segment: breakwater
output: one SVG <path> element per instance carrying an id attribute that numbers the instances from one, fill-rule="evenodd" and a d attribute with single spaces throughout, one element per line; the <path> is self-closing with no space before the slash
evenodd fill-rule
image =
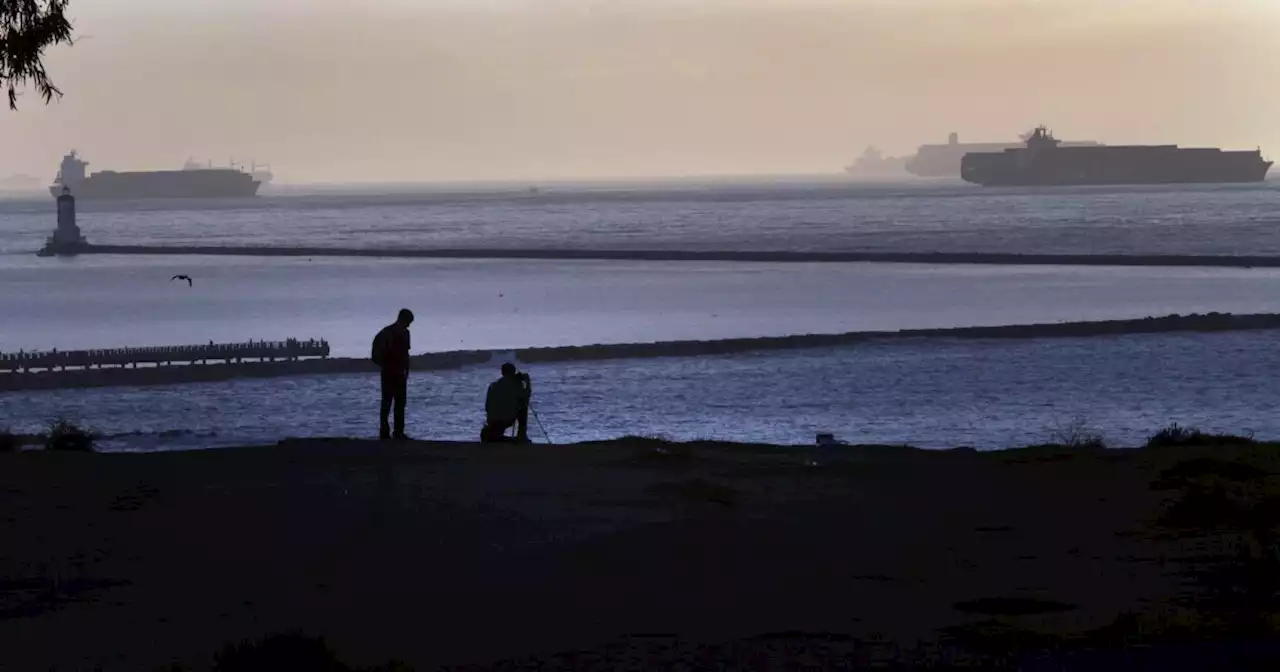
<path id="1" fill-rule="evenodd" d="M 16 373 L 77 369 L 99 369 L 111 367 L 136 368 L 140 365 L 158 367 L 179 364 L 193 365 L 199 363 L 220 362 L 224 363 L 294 361 L 310 358 L 327 358 L 330 353 L 330 345 L 323 339 L 291 339 L 283 341 L 255 341 L 219 344 L 133 347 L 68 351 L 45 351 L 9 353 L 0 353 L 0 372 Z"/>
<path id="2" fill-rule="evenodd" d="M 791 263 L 848 263 L 852 262 L 942 264 L 1010 265 L 1143 266 L 1266 268 L 1280 267 L 1280 256 L 1156 255 L 1015 254 L 1009 253 L 947 252 L 796 251 L 668 250 L 510 249 L 463 248 L 389 249 L 240 246 L 168 246 L 83 244 L 60 249 L 49 254 L 192 255 L 282 257 L 350 257 L 383 258 L 641 261 L 762 262 Z"/>
<path id="3" fill-rule="evenodd" d="M 1110 336 L 1132 334 L 1180 332 L 1211 332 L 1280 329 L 1280 314 L 1235 315 L 1214 313 L 1208 314 L 1122 320 L 1003 326 L 856 332 L 715 340 L 524 348 L 513 351 L 516 358 L 525 364 L 636 358 L 679 357 L 736 354 L 742 352 L 842 346 L 902 339 L 1018 339 Z M 0 375 L 0 391 L 214 382 L 242 378 L 261 378 L 329 374 L 373 373 L 376 369 L 367 359 L 328 358 L 153 367 L 77 369 L 5 373 Z M 495 355 L 489 351 L 455 351 L 414 355 L 411 363 L 415 371 L 446 370 L 491 363 Z"/>

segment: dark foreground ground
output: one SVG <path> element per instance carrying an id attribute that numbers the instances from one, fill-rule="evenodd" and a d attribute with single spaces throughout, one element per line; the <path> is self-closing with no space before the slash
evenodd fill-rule
<path id="1" fill-rule="evenodd" d="M 265 447 L 147 455 L 43 453 L 0 454 L 0 670 L 210 668 L 223 645 L 287 632 L 320 635 L 353 668 L 400 660 L 410 669 L 671 669 L 799 669 L 851 669 L 872 663 L 1017 665 L 1025 669 L 1240 669 L 1266 653 L 1280 610 L 1272 604 L 1280 582 L 1270 529 L 1280 513 L 1271 496 L 1275 446 L 1185 447 L 1123 451 L 1041 448 L 983 454 L 967 451 L 923 452 L 902 448 L 849 448 L 811 467 L 801 449 L 671 444 L 642 440 L 558 447 L 310 440 Z"/>

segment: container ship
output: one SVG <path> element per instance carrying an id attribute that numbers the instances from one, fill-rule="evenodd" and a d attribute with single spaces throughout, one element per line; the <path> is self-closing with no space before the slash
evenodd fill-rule
<path id="1" fill-rule="evenodd" d="M 906 160 L 905 167 L 908 172 L 919 177 L 940 178 L 956 178 L 961 176 L 961 165 L 963 157 L 968 153 L 991 152 L 1000 152 L 1010 149 L 1022 148 L 1028 136 L 1021 137 L 1019 142 L 960 143 L 958 134 L 953 132 L 949 136 L 947 144 L 926 144 L 919 147 L 916 154 Z M 1065 147 L 1098 147 L 1100 143 L 1092 141 L 1067 141 L 1060 144 Z"/>
<path id="2" fill-rule="evenodd" d="M 1072 147 L 1062 146 L 1044 126 L 1036 128 L 1026 139 L 1025 146 L 996 152 L 968 152 L 962 159 L 961 176 L 965 181 L 985 186 L 1044 186 L 1206 183 L 1239 183 L 1263 181 L 1272 163 L 1263 159 L 1261 151 L 1226 151 L 1216 148 L 1181 148 L 1176 145 Z"/>
<path id="3" fill-rule="evenodd" d="M 906 158 L 884 157 L 879 150 L 873 147 L 868 147 L 860 157 L 852 164 L 845 167 L 845 172 L 857 178 L 864 179 L 887 179 L 908 177 L 905 168 Z"/>
<path id="4" fill-rule="evenodd" d="M 255 195 L 261 185 L 261 177 L 233 166 L 228 168 L 207 166 L 189 160 L 181 170 L 115 172 L 110 170 L 87 174 L 88 162 L 82 160 L 74 150 L 62 158 L 60 170 L 49 190 L 54 197 L 61 195 L 65 188 L 77 198 L 88 199 L 205 198 L 230 197 L 250 197 Z"/>

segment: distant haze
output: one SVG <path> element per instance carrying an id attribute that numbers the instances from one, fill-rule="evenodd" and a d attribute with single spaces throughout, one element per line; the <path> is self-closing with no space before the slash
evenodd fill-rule
<path id="1" fill-rule="evenodd" d="M 834 172 L 872 143 L 891 155 L 909 153 L 922 142 L 943 142 L 951 130 L 970 140 L 1007 140 L 1041 122 L 1065 139 L 1255 148 L 1280 157 L 1280 4 L 1271 0 L 171 0 L 72 0 L 80 43 L 48 52 L 50 71 L 66 96 L 46 108 L 29 92 L 17 112 L 0 112 L 0 176 L 25 172 L 51 179 L 62 154 L 74 146 L 96 170 L 179 167 L 186 158 L 270 162 L 280 181 L 520 180 L 671 175 Z"/>

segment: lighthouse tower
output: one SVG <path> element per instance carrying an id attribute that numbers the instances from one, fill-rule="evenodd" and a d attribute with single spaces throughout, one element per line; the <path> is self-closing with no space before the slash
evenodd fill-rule
<path id="1" fill-rule="evenodd" d="M 77 236 L 79 234 L 79 230 L 76 224 L 75 198 L 70 194 L 70 190 L 68 186 L 64 186 L 61 193 L 57 198 L 57 227 L 58 231 L 69 230 L 74 230 Z"/>
<path id="2" fill-rule="evenodd" d="M 66 255 L 75 255 L 87 242 L 76 222 L 75 198 L 71 195 L 69 187 L 64 186 L 61 193 L 57 198 L 57 226 L 52 235 L 47 239 L 45 247 L 39 252 L 40 256 Z"/>

